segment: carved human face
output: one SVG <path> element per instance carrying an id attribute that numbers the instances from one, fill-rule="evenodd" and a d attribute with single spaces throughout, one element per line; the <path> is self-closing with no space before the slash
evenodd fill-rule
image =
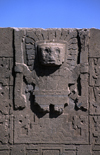
<path id="1" fill-rule="evenodd" d="M 64 53 L 65 51 L 63 46 L 60 45 L 62 44 L 54 43 L 56 44 L 52 43 L 49 43 L 45 44 L 39 45 L 39 54 L 40 58 L 39 56 L 40 62 L 44 65 L 61 65 L 64 60 Z"/>

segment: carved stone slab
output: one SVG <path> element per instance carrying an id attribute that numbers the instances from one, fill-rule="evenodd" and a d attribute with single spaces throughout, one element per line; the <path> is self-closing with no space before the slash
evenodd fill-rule
<path id="1" fill-rule="evenodd" d="M 87 115 L 88 107 L 88 63 L 87 58 L 88 52 L 87 47 L 88 42 L 85 41 L 88 40 L 88 31 L 83 30 L 77 31 L 76 29 L 70 30 L 72 29 L 56 29 L 52 30 L 48 29 L 46 30 L 40 29 L 38 30 L 34 29 L 30 30 L 26 29 L 16 29 L 15 32 L 15 71 L 16 75 L 15 80 L 15 97 L 14 104 L 16 110 L 21 110 L 21 113 L 15 115 L 14 124 L 15 127 L 14 132 L 14 142 L 17 143 L 64 143 L 68 144 L 72 142 L 72 140 L 74 144 L 88 144 L 88 119 Z M 81 50 L 78 44 L 81 42 L 82 49 Z M 86 40 L 82 40 L 84 35 L 86 36 Z M 85 55 L 82 53 L 86 53 Z"/>
<path id="2" fill-rule="evenodd" d="M 92 28 L 93 29 L 50 29 L 6 28 L 0 28 L 0 155 L 66 155 L 100 155 L 100 30 Z"/>

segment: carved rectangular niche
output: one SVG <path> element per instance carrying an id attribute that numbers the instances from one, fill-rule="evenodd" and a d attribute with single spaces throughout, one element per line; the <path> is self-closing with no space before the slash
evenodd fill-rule
<path id="1" fill-rule="evenodd" d="M 87 46 L 87 42 L 82 40 L 84 34 L 88 40 L 88 31 L 80 30 L 79 32 L 75 29 L 46 29 L 48 30 L 40 29 L 23 29 L 25 30 L 20 29 L 14 31 L 15 45 L 15 71 L 16 75 L 15 80 L 15 88 L 14 92 L 15 96 L 14 101 L 15 110 L 19 109 L 15 115 L 14 124 L 14 143 L 62 143 L 69 144 L 73 143 L 78 144 L 87 144 L 88 142 L 88 92 L 88 64 L 87 57 L 88 53 Z M 48 149 L 42 152 L 44 155 L 48 153 Z M 51 150 L 54 155 L 56 150 Z M 57 149 L 57 155 L 59 152 Z"/>

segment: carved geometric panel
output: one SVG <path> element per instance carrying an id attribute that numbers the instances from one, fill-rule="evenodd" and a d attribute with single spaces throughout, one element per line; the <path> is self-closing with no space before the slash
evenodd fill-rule
<path id="1" fill-rule="evenodd" d="M 26 155 L 39 155 L 39 153 L 35 150 L 27 150 L 27 151 Z"/>
<path id="2" fill-rule="evenodd" d="M 93 148 L 93 155 L 99 155 L 100 153 L 100 145 L 95 145 Z"/>
<path id="3" fill-rule="evenodd" d="M 1 99 L 0 106 L 0 112 L 2 112 L 2 114 L 9 114 L 9 109 L 10 101 L 9 96 L 10 92 L 9 91 L 9 87 L 7 86 L 3 86 L 1 83 L 0 86 L 0 101 Z"/>
<path id="4" fill-rule="evenodd" d="M 100 151 L 93 151 L 93 155 L 100 155 Z"/>
<path id="5" fill-rule="evenodd" d="M 68 152 L 64 152 L 63 155 L 76 155 L 76 152 L 74 151 L 66 151 Z"/>
<path id="6" fill-rule="evenodd" d="M 100 86 L 99 79 L 100 81 L 100 67 L 99 69 L 100 63 L 100 58 L 98 57 L 96 58 L 89 58 L 89 64 L 90 70 L 89 68 L 90 76 L 90 84 L 89 82 L 90 86 L 96 86 L 94 87 Z"/>
<path id="7" fill-rule="evenodd" d="M 44 118 L 39 118 L 35 115 L 31 113 L 31 115 L 28 114 L 24 111 L 25 114 L 19 113 L 20 114 L 15 116 L 14 125 L 14 143 L 67 143 L 65 144 L 71 143 L 72 140 L 74 144 L 75 143 L 80 144 L 78 143 L 87 144 L 88 142 L 88 121 L 88 117 L 83 115 L 75 116 L 66 114 L 62 116 L 62 115 L 57 118 L 50 118 L 48 114 L 43 117 Z"/>
<path id="8" fill-rule="evenodd" d="M 1 71 L 0 78 L 0 83 L 2 83 L 4 85 L 13 85 L 13 78 L 12 74 L 13 64 L 13 58 L 7 58 L 4 57 L 0 58 L 0 73 Z"/>
<path id="9" fill-rule="evenodd" d="M 0 155 L 9 155 L 10 151 L 9 152 L 9 147 L 6 145 L 1 145 L 0 143 Z"/>
<path id="10" fill-rule="evenodd" d="M 90 106 L 90 114 L 99 114 L 100 116 L 100 108 L 99 97 L 100 87 L 90 87 L 89 90 Z"/>
<path id="11" fill-rule="evenodd" d="M 90 119 L 90 140 L 91 144 L 100 144 L 100 116 L 91 116 Z"/>
<path id="12" fill-rule="evenodd" d="M 13 146 L 13 148 L 11 150 L 11 155 L 25 155 L 26 153 L 25 147 L 20 145 L 19 147 L 19 145 L 15 146 L 17 145 Z"/>
<path id="13" fill-rule="evenodd" d="M 79 145 L 81 146 L 77 146 L 77 155 L 92 155 L 92 152 L 91 145 Z"/>
<path id="14" fill-rule="evenodd" d="M 90 88 L 89 86 L 89 91 L 90 105 L 90 113 L 93 114 L 100 114 L 100 107 L 99 103 L 100 99 L 100 94 L 99 96 L 100 92 L 100 66 L 99 68 L 100 64 L 100 58 L 96 57 L 97 58 L 89 58 L 89 66 L 90 70 L 89 68 L 90 75 L 89 82 Z"/>
<path id="15" fill-rule="evenodd" d="M 66 145 L 63 149 L 62 153 L 60 154 L 65 155 L 76 155 L 77 153 L 77 149 L 75 145 Z"/>
<path id="16" fill-rule="evenodd" d="M 1 111 L 0 113 L 0 141 L 3 145 L 4 144 L 8 143 L 9 137 L 9 116 L 5 115 L 2 115 Z"/>
<path id="17" fill-rule="evenodd" d="M 55 155 L 60 155 L 61 153 L 61 151 L 58 147 L 58 150 L 55 146 L 55 148 L 44 148 L 41 150 L 41 154 L 46 155 L 50 154 Z"/>

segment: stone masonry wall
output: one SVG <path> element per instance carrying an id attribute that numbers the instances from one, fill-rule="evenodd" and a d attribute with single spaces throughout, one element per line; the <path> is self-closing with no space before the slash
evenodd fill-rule
<path id="1" fill-rule="evenodd" d="M 49 29 L 7 28 L 0 28 L 0 155 L 100 155 L 100 30 L 96 29 Z"/>

